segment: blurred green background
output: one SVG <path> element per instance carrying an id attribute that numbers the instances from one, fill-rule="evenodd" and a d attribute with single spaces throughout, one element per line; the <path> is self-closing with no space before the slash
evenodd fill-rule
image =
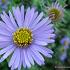
<path id="1" fill-rule="evenodd" d="M 56 40 L 54 44 L 49 45 L 48 47 L 52 49 L 54 52 L 52 59 L 50 58 L 51 59 L 44 57 L 45 59 L 45 65 L 43 66 L 38 66 L 37 64 L 28 70 L 70 70 L 70 68 L 63 68 L 64 67 L 70 67 L 70 44 L 69 47 L 67 50 L 67 56 L 65 60 L 63 61 L 61 61 L 59 57 L 64 51 L 63 50 L 62 51 L 63 47 L 60 43 L 60 41 L 64 36 L 68 36 L 70 39 L 70 0 L 0 0 L 0 13 L 1 15 L 2 11 L 6 11 L 8 14 L 9 9 L 10 10 L 12 11 L 12 7 L 15 6 L 15 7 L 18 6 L 24 5 L 25 7 L 25 9 L 30 6 L 31 7 L 36 7 L 36 8 L 39 12 L 43 11 L 44 12 L 44 16 L 47 16 L 47 9 L 45 9 L 53 3 L 53 2 L 58 1 L 62 7 L 64 7 L 65 10 L 64 15 L 64 21 L 60 22 L 52 23 L 54 24 L 55 32 L 57 36 L 55 40 Z M 8 68 L 7 60 L 3 61 L 5 62 L 0 63 L 0 70 L 10 70 L 9 66 Z M 62 68 L 58 68 L 58 67 L 62 67 Z M 22 70 L 24 70 L 23 68 Z"/>

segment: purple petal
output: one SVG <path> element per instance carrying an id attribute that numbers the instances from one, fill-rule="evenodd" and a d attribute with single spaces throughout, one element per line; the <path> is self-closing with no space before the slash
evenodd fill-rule
<path id="1" fill-rule="evenodd" d="M 52 29 L 44 31 L 44 33 L 49 34 L 53 33 L 54 31 L 54 29 Z"/>
<path id="2" fill-rule="evenodd" d="M 69 45 L 65 46 L 64 45 L 64 50 L 67 50 L 69 47 Z"/>
<path id="3" fill-rule="evenodd" d="M 32 65 L 34 65 L 34 61 L 31 55 L 31 52 L 29 51 L 30 49 L 28 47 L 27 52 L 27 54 L 28 58 Z"/>
<path id="4" fill-rule="evenodd" d="M 65 52 L 60 56 L 60 60 L 63 61 L 67 58 L 67 52 Z"/>
<path id="5" fill-rule="evenodd" d="M 33 25 L 34 20 L 35 20 L 38 15 L 38 12 L 35 12 L 32 20 L 29 26 L 30 29 Z"/>
<path id="6" fill-rule="evenodd" d="M 14 65 L 12 65 L 10 69 L 13 70 L 14 70 Z"/>
<path id="7" fill-rule="evenodd" d="M 55 37 L 55 34 L 51 34 L 47 33 L 49 34 L 43 33 L 45 34 L 39 34 L 35 37 L 41 38 L 44 37 L 42 38 L 46 38 L 50 39 Z"/>
<path id="8" fill-rule="evenodd" d="M 10 19 L 8 15 L 4 12 L 3 11 L 3 15 L 1 15 L 2 20 L 3 20 L 10 29 L 14 31 L 16 29 L 14 29 Z"/>
<path id="9" fill-rule="evenodd" d="M 24 55 L 23 49 L 21 49 L 21 60 L 24 68 L 26 68 L 26 65 Z"/>
<path id="10" fill-rule="evenodd" d="M 42 11 L 36 19 L 35 19 L 31 28 L 32 28 L 36 27 L 34 26 L 37 25 L 37 23 L 41 20 L 43 16 L 43 12 Z"/>
<path id="11" fill-rule="evenodd" d="M 11 12 L 9 11 L 10 20 L 11 20 L 13 27 L 17 29 L 18 26 L 17 25 Z"/>
<path id="12" fill-rule="evenodd" d="M 7 31 L 7 30 L 3 28 L 1 30 L 1 26 L 0 29 L 0 36 L 11 36 L 13 34 L 9 34 L 11 33 Z"/>
<path id="13" fill-rule="evenodd" d="M 60 43 L 61 43 L 63 46 L 66 41 L 68 44 L 68 45 L 64 45 L 67 46 L 69 45 L 70 42 L 70 38 L 66 36 L 65 37 L 61 39 Z"/>
<path id="14" fill-rule="evenodd" d="M 46 22 L 44 25 L 37 29 L 32 32 L 34 32 L 45 31 L 47 31 L 53 29 L 53 24 L 51 24 L 47 25 Z"/>
<path id="15" fill-rule="evenodd" d="M 20 62 L 18 66 L 18 70 L 21 70 L 21 65 L 22 67 L 21 61 L 20 59 Z"/>
<path id="16" fill-rule="evenodd" d="M 18 54 L 17 55 L 18 49 L 16 48 L 11 58 L 11 60 L 10 60 L 8 65 L 9 65 L 10 68 L 14 63 L 14 61 L 15 61 Z"/>
<path id="17" fill-rule="evenodd" d="M 13 6 L 12 10 L 13 8 L 13 13 L 16 20 L 19 27 L 22 27 L 23 25 L 23 21 L 21 15 L 22 17 L 20 9 L 18 8 L 20 7 L 14 8 Z"/>
<path id="18" fill-rule="evenodd" d="M 44 46 L 48 44 L 47 43 L 43 41 L 37 40 L 35 40 L 34 44 L 35 42 L 35 44 Z"/>
<path id="19" fill-rule="evenodd" d="M 46 24 L 47 24 L 51 23 L 51 19 L 50 21 L 48 16 L 47 18 L 45 18 L 36 25 L 35 28 L 32 29 L 35 30 Z M 49 20 L 49 21 L 48 22 L 48 20 Z"/>
<path id="20" fill-rule="evenodd" d="M 55 37 L 55 34 L 42 34 L 44 35 L 41 34 L 39 35 L 34 36 L 35 41 L 37 44 L 37 41 L 42 42 L 44 42 L 45 45 L 47 45 L 47 43 L 52 43 L 56 41 L 53 39 L 51 39 Z"/>
<path id="21" fill-rule="evenodd" d="M 37 50 L 33 49 L 32 48 L 31 46 L 30 48 L 33 52 L 40 60 L 44 62 L 44 58 L 42 56 Z"/>
<path id="22" fill-rule="evenodd" d="M 12 38 L 8 36 L 6 36 L 0 35 L 0 42 L 12 41 Z"/>
<path id="23" fill-rule="evenodd" d="M 31 24 L 34 14 L 35 9 L 33 8 L 29 11 L 28 18 L 25 19 L 29 19 L 27 20 L 29 21 L 27 25 L 29 28 L 30 23 Z"/>
<path id="24" fill-rule="evenodd" d="M 23 50 L 25 62 L 28 68 L 32 67 L 31 66 L 31 65 L 28 58 L 26 51 L 26 49 Z"/>
<path id="25" fill-rule="evenodd" d="M 20 51 L 18 47 L 17 49 L 17 55 L 13 65 L 14 65 L 14 69 L 18 68 L 18 66 L 20 62 Z"/>
<path id="26" fill-rule="evenodd" d="M 14 45 L 10 45 L 11 48 L 11 46 L 14 48 L 12 48 L 9 50 L 1 57 L 0 62 L 2 62 L 14 51 L 16 47 L 14 47 L 13 46 Z"/>
<path id="27" fill-rule="evenodd" d="M 33 45 L 31 48 L 36 50 L 43 54 L 44 56 L 48 57 L 52 57 L 51 53 L 52 55 L 53 52 L 49 49 L 44 47 L 38 46 L 40 45 L 36 46 L 38 45 Z"/>
<path id="28" fill-rule="evenodd" d="M 28 26 L 30 15 L 30 7 L 29 7 L 26 12 L 24 23 L 24 27 L 28 27 L 27 24 Z"/>
<path id="29" fill-rule="evenodd" d="M 24 6 L 22 4 L 21 8 L 21 12 L 23 23 L 24 21 Z"/>
<path id="30" fill-rule="evenodd" d="M 47 39 L 46 42 L 49 43 L 54 43 L 56 41 L 53 39 Z"/>
<path id="31" fill-rule="evenodd" d="M 30 49 L 29 51 L 30 51 L 32 56 L 36 63 L 40 65 L 44 64 L 44 61 L 41 61 L 34 52 Z"/>
<path id="32" fill-rule="evenodd" d="M 20 62 L 18 66 L 18 70 L 21 70 L 22 65 L 23 61 L 22 55 L 23 57 L 22 53 L 23 55 L 22 47 L 20 50 Z M 26 67 L 24 66 L 23 66 L 24 68 Z"/>
<path id="33" fill-rule="evenodd" d="M 4 23 L 1 21 L 0 22 L 0 34 L 2 35 L 11 36 L 13 31 Z"/>
<path id="34" fill-rule="evenodd" d="M 54 29 L 49 29 L 51 30 L 42 30 L 38 31 L 37 29 L 36 33 L 34 30 L 34 35 L 47 34 L 45 35 L 50 34 L 54 32 Z"/>
<path id="35" fill-rule="evenodd" d="M 12 48 L 14 47 L 10 46 L 7 46 L 7 47 L 1 50 L 0 51 L 0 55 L 4 54 L 5 53 Z"/>
<path id="36" fill-rule="evenodd" d="M 14 43 L 10 41 L 8 41 L 4 42 L 3 40 L 1 43 L 0 41 L 0 48 L 4 48 Z"/>

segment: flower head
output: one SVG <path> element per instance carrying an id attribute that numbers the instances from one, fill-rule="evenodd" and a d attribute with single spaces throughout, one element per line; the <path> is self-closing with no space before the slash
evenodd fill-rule
<path id="1" fill-rule="evenodd" d="M 8 66 L 12 68 L 10 69 L 14 69 L 18 68 L 20 70 L 22 65 L 23 65 L 24 69 L 26 67 L 30 68 L 32 63 L 33 66 L 35 64 L 34 61 L 38 64 L 40 65 L 44 64 L 44 59 L 42 55 L 40 54 L 42 54 L 47 57 L 52 57 L 52 52 L 53 54 L 52 50 L 49 49 L 43 46 L 49 45 L 47 44 L 55 42 L 54 41 L 55 34 L 53 33 L 54 31 L 53 26 L 52 28 L 53 24 L 52 26 L 51 21 L 49 18 L 50 17 L 43 18 L 43 12 L 41 12 L 38 16 L 38 12 L 33 8 L 30 9 L 30 6 L 27 10 L 25 15 L 24 13 L 24 6 L 21 6 L 21 8 L 17 7 L 15 7 L 17 8 L 13 7 L 13 16 L 12 14 L 9 10 L 9 15 L 7 15 L 4 11 L 3 14 L 1 14 L 2 21 L 0 21 L 0 48 L 3 48 L 0 51 L 0 55 L 2 55 L 1 60 L 0 58 L 0 62 L 4 61 L 6 58 L 12 54 L 12 56 L 8 64 L 10 65 Z"/>
<path id="2" fill-rule="evenodd" d="M 62 38 L 60 42 L 63 46 L 63 52 L 60 56 L 60 60 L 63 61 L 67 58 L 67 50 L 69 47 L 70 42 L 70 38 L 66 36 L 63 38 Z"/>
<path id="3" fill-rule="evenodd" d="M 70 42 L 70 38 L 66 36 L 65 37 L 61 39 L 60 43 L 64 46 L 64 49 L 67 49 L 69 46 Z"/>
<path id="4" fill-rule="evenodd" d="M 53 3 L 51 7 L 48 7 L 48 13 L 49 17 L 53 20 L 51 21 L 57 21 L 63 18 L 64 14 L 64 9 L 59 5 L 60 4 L 56 2 L 54 3 Z"/>
<path id="5" fill-rule="evenodd" d="M 62 61 L 66 61 L 65 60 L 67 57 L 67 52 L 65 50 L 60 56 L 60 60 Z"/>
<path id="6" fill-rule="evenodd" d="M 21 28 L 17 30 L 15 30 L 17 31 L 13 33 L 13 40 L 15 44 L 19 47 L 25 47 L 29 45 L 30 43 L 31 45 L 32 39 L 32 33 L 29 29 L 25 28 Z"/>
<path id="7" fill-rule="evenodd" d="M 2 10 L 6 10 L 8 5 L 9 4 L 11 0 L 10 1 L 8 0 L 0 0 L 0 6 Z"/>

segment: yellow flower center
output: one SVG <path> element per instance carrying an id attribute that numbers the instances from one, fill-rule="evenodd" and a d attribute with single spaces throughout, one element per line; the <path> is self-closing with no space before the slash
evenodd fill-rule
<path id="1" fill-rule="evenodd" d="M 60 10 L 56 9 L 57 8 L 53 8 L 48 11 L 50 18 L 54 21 L 58 20 L 61 16 L 61 14 Z"/>
<path id="2" fill-rule="evenodd" d="M 2 0 L 2 3 L 5 3 L 6 1 L 7 0 Z"/>
<path id="3" fill-rule="evenodd" d="M 66 40 L 64 43 L 65 46 L 68 46 L 69 44 Z"/>
<path id="4" fill-rule="evenodd" d="M 15 44 L 19 47 L 26 47 L 32 43 L 32 33 L 29 29 L 23 28 L 19 28 L 21 29 L 17 29 L 16 32 L 13 33 L 13 40 Z"/>

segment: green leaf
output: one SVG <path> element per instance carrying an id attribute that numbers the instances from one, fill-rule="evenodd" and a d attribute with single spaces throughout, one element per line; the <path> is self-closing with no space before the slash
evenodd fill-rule
<path id="1" fill-rule="evenodd" d="M 47 4 L 49 7 L 52 3 L 52 0 L 47 0 Z"/>
<path id="2" fill-rule="evenodd" d="M 30 70 L 40 70 L 38 66 L 36 65 L 35 65 L 31 67 Z"/>
<path id="3" fill-rule="evenodd" d="M 60 6 L 61 4 L 64 8 L 66 0 L 58 0 L 56 1 L 60 3 Z"/>
<path id="4" fill-rule="evenodd" d="M 42 0 L 32 0 L 32 5 L 36 7 L 38 11 L 42 11 L 44 7 L 44 1 Z"/>

